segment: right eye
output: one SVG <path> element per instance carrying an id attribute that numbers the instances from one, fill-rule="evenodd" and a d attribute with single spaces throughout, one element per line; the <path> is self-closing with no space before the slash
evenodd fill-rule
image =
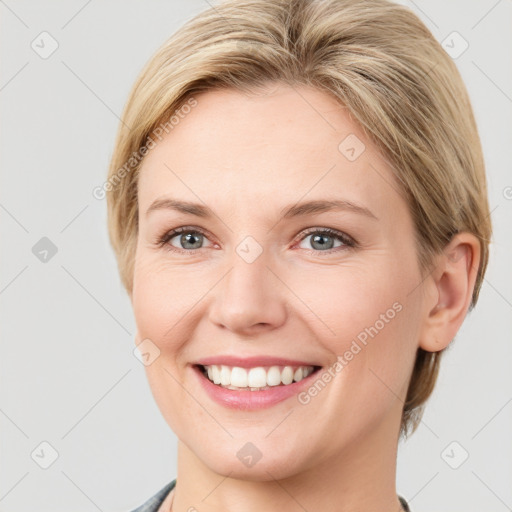
<path id="1" fill-rule="evenodd" d="M 202 242 L 207 239 L 205 234 L 200 230 L 196 228 L 186 227 L 180 227 L 165 233 L 158 241 L 158 245 L 170 251 L 185 253 L 194 253 L 201 248 Z"/>

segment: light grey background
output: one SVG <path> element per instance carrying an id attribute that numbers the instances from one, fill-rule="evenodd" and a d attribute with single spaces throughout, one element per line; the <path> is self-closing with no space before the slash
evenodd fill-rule
<path id="1" fill-rule="evenodd" d="M 0 389 L 0 511 L 130 511 L 176 476 L 176 438 L 159 413 L 148 388 L 142 364 L 133 356 L 135 324 L 127 295 L 121 285 L 106 229 L 106 202 L 92 197 L 92 189 L 104 182 L 120 115 L 132 83 L 149 56 L 185 21 L 208 6 L 208 1 L 106 0 L 37 2 L 1 0 L 1 145 L 2 167 L 0 201 L 2 253 L 0 283 L 1 318 Z M 456 60 L 472 99 L 486 158 L 494 233 L 489 267 L 476 310 L 470 314 L 444 359 L 437 387 L 418 431 L 399 449 L 397 489 L 410 503 L 413 512 L 439 511 L 498 512 L 512 509 L 512 340 L 512 235 L 512 175 L 510 166 L 512 141 L 512 0 L 450 1 L 400 1 L 415 11 L 440 42 L 456 30 L 470 45 Z M 58 248 L 56 254 L 43 263 L 31 250 L 45 236 Z M 46 30 L 60 45 L 46 60 L 30 47 L 33 40 L 39 52 L 51 50 L 51 39 L 38 35 Z M 51 449 L 39 443 L 48 442 L 60 455 L 47 470 L 39 465 L 50 462 Z M 449 466 L 459 464 L 466 450 L 470 457 L 456 470 Z"/>

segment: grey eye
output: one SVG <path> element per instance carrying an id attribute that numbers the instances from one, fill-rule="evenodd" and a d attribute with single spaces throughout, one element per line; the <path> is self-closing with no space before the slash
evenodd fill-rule
<path id="1" fill-rule="evenodd" d="M 319 231 L 308 234 L 305 236 L 301 242 L 302 243 L 309 238 L 311 238 L 310 245 L 313 248 L 321 251 L 325 250 L 329 250 L 345 244 L 341 241 L 339 236 L 326 233 Z M 337 239 L 340 243 L 336 246 L 334 245 Z M 306 249 L 310 249 L 310 247 L 300 247 Z"/>
<path id="2" fill-rule="evenodd" d="M 187 231 L 182 233 L 177 234 L 170 239 L 169 242 L 171 245 L 180 249 L 187 249 L 192 250 L 201 248 L 202 243 L 205 238 L 203 234 L 195 231 Z M 174 243 L 174 239 L 178 239 L 177 243 Z"/>

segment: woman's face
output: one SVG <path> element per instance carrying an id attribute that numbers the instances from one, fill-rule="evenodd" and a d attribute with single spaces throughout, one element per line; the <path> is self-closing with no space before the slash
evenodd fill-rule
<path id="1" fill-rule="evenodd" d="M 310 469 L 322 461 L 345 456 L 362 447 L 370 453 L 377 445 L 396 443 L 402 407 L 418 344 L 424 300 L 416 252 L 412 219 L 390 168 L 342 107 L 330 96 L 313 88 L 280 86 L 267 95 L 249 96 L 233 90 L 215 90 L 195 96 L 197 103 L 146 155 L 139 178 L 139 229 L 132 300 L 138 331 L 136 343 L 144 339 L 149 353 L 146 371 L 152 391 L 163 416 L 178 437 L 204 466 L 218 473 L 253 479 L 283 478 Z M 284 391 L 285 383 L 266 390 L 229 390 L 209 382 L 195 364 L 217 356 L 229 366 L 248 367 L 234 372 L 244 380 L 256 366 L 285 366 L 288 359 L 294 377 L 300 377 L 293 363 L 322 367 Z M 314 206 L 300 208 L 307 202 L 339 201 L 339 207 Z M 171 208 L 171 201 L 197 204 L 204 216 L 195 208 Z M 267 357 L 265 364 L 227 358 Z M 185 228 L 182 233 L 168 235 L 175 228 Z"/>

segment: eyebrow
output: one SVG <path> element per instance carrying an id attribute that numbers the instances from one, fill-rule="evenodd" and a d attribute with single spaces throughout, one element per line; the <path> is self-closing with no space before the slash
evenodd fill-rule
<path id="1" fill-rule="evenodd" d="M 347 200 L 334 199 L 332 200 L 313 200 L 288 206 L 281 210 L 281 214 L 285 219 L 316 214 L 335 210 L 348 211 L 366 216 L 375 220 L 379 220 L 372 211 L 363 206 Z M 153 211 L 165 209 L 175 210 L 182 213 L 204 218 L 213 217 L 214 213 L 209 207 L 196 203 L 185 201 L 181 201 L 171 198 L 162 198 L 154 201 L 150 206 L 146 212 L 146 216 Z"/>

